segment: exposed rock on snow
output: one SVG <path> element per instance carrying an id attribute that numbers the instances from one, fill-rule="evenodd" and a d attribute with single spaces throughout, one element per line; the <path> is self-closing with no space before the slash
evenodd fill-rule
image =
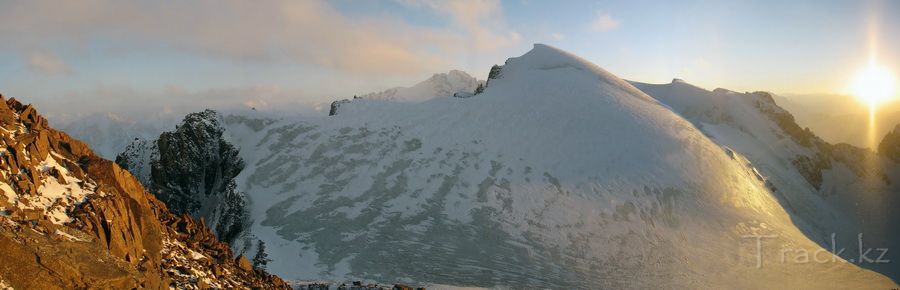
<path id="1" fill-rule="evenodd" d="M 480 84 L 476 89 L 474 93 L 475 95 L 482 93 L 486 88 L 491 80 L 499 78 L 501 74 L 502 68 L 501 66 L 497 65 L 493 65 L 490 70 L 489 72 L 487 81 L 482 85 Z"/>
<path id="2" fill-rule="evenodd" d="M 344 100 L 340 100 L 332 102 L 330 106 L 329 116 L 332 116 L 337 114 L 339 110 L 341 105 L 346 104 L 351 102 L 351 100 L 347 99 L 342 99 Z M 359 97 L 355 96 L 354 95 L 353 100 L 359 99 Z"/>

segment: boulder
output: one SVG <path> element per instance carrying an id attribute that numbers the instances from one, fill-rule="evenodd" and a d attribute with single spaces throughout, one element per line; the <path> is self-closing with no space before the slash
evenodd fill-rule
<path id="1" fill-rule="evenodd" d="M 252 271 L 253 269 L 252 265 L 249 261 L 245 256 L 241 255 L 236 260 L 236 261 L 241 269 L 248 271 Z"/>

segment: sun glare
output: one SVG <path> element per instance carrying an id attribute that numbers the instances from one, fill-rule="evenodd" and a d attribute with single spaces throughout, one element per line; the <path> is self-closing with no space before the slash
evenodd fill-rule
<path id="1" fill-rule="evenodd" d="M 891 71 L 886 68 L 871 63 L 869 66 L 857 73 L 851 88 L 853 94 L 872 108 L 896 96 L 895 85 L 895 78 Z"/>

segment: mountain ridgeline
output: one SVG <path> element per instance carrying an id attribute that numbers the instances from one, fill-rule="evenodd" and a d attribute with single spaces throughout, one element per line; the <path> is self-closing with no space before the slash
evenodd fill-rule
<path id="1" fill-rule="evenodd" d="M 168 181 L 185 200 L 183 209 L 197 216 L 203 208 L 221 208 L 204 202 L 210 196 L 241 195 L 247 217 L 239 236 L 253 237 L 271 260 L 268 270 L 291 279 L 405 279 L 422 283 L 485 287 L 594 289 L 601 288 L 647 288 L 665 285 L 675 288 L 849 287 L 862 283 L 894 288 L 897 284 L 879 273 L 893 273 L 888 269 L 847 263 L 836 256 L 830 263 L 791 264 L 766 261 L 766 267 L 756 268 L 756 246 L 748 235 L 778 236 L 765 244 L 763 257 L 778 257 L 778 249 L 787 248 L 809 252 L 827 251 L 830 232 L 842 243 L 864 231 L 877 244 L 889 243 L 896 237 L 876 232 L 891 215 L 880 216 L 861 208 L 868 201 L 853 193 L 858 179 L 876 172 L 861 164 L 870 157 L 881 165 L 874 193 L 895 190 L 897 163 L 849 146 L 826 144 L 800 126 L 765 93 L 739 94 L 725 90 L 707 91 L 682 82 L 660 85 L 630 83 L 574 55 L 546 45 L 537 45 L 528 53 L 491 68 L 487 82 L 450 95 L 435 95 L 433 90 L 407 90 L 410 94 L 398 99 L 402 90 L 388 91 L 385 98 L 362 97 L 333 103 L 330 117 L 310 119 L 241 114 L 187 119 L 181 126 L 220 127 L 215 134 L 175 134 L 182 145 L 165 145 L 180 151 L 164 159 L 161 142 L 137 142 L 119 159 L 151 184 Z M 192 188 L 170 174 L 197 174 L 182 179 L 217 184 L 215 192 Z M 167 178 L 155 178 L 155 164 L 178 162 Z M 213 224 L 224 215 L 204 215 Z M 886 205 L 897 204 L 892 198 L 878 200 Z M 238 237 L 234 244 L 249 244 Z"/>
<path id="2" fill-rule="evenodd" d="M 892 249 L 900 247 L 900 234 L 887 229 L 900 227 L 900 215 L 893 209 L 900 204 L 900 159 L 896 158 L 898 139 L 898 129 L 884 138 L 877 153 L 873 151 L 846 144 L 831 144 L 798 125 L 791 113 L 777 105 L 771 93 L 763 92 L 739 93 L 724 89 L 706 90 L 679 80 L 666 84 L 631 83 L 668 106 L 691 122 L 714 141 L 747 157 L 780 202 L 794 216 L 793 220 L 806 235 L 825 248 L 838 248 L 842 245 L 855 245 L 860 243 L 860 235 L 864 236 L 866 244 Z M 900 268 L 890 263 L 863 263 L 863 267 L 874 269 L 895 279 L 900 278 Z M 859 260 L 858 251 L 837 251 L 846 260 Z M 888 252 L 884 260 L 891 260 L 897 254 Z"/>
<path id="3" fill-rule="evenodd" d="M 245 194 L 236 190 L 235 178 L 245 166 L 236 148 L 223 138 L 224 129 L 220 123 L 220 117 L 215 111 L 207 110 L 203 112 L 188 114 L 173 132 L 163 132 L 156 141 L 136 140 L 122 153 L 117 156 L 116 163 L 127 169 L 133 168 L 143 184 L 161 200 L 165 202 L 173 212 L 187 214 L 204 219 L 220 239 L 232 243 L 244 229 L 248 221 L 246 210 L 247 199 Z"/>
<path id="4" fill-rule="evenodd" d="M 852 288 L 861 284 L 891 289 L 900 273 L 891 264 L 851 262 L 858 253 L 830 249 L 855 247 L 859 233 L 873 247 L 900 248 L 900 235 L 888 230 L 900 226 L 894 207 L 900 205 L 900 166 L 897 161 L 900 128 L 883 140 L 878 153 L 844 144 L 829 144 L 801 126 L 765 92 L 739 93 L 723 89 L 709 91 L 678 80 L 663 85 L 625 81 L 582 58 L 539 43 L 528 53 L 491 68 L 486 82 L 465 81 L 462 73 L 439 74 L 412 87 L 393 89 L 335 102 L 328 117 L 310 118 L 269 115 L 263 112 L 237 112 L 222 116 L 210 110 L 189 115 L 174 131 L 164 133 L 156 140 L 136 140 L 116 159 L 174 211 L 202 218 L 216 235 L 244 253 L 259 253 L 255 262 L 288 279 L 400 281 L 483 287 L 596 289 L 669 287 L 676 288 Z M 777 260 L 783 249 L 829 256 L 828 263 L 791 263 Z M 747 236 L 770 236 L 760 248 Z"/>
<path id="5" fill-rule="evenodd" d="M 338 100 L 331 103 L 329 115 L 333 115 L 337 114 L 341 105 L 346 104 L 354 100 L 361 100 L 384 101 L 414 103 L 423 102 L 433 98 L 451 97 L 464 98 L 470 97 L 483 88 L 485 82 L 477 79 L 464 72 L 457 70 L 453 70 L 447 73 L 443 73 L 435 74 L 431 77 L 410 87 L 397 87 L 382 91 L 355 96 L 351 99 Z"/>

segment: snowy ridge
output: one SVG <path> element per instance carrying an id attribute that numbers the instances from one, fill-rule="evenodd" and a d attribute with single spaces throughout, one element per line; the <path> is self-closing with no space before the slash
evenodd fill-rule
<path id="1" fill-rule="evenodd" d="M 723 89 L 709 91 L 684 82 L 673 81 L 669 84 L 649 84 L 632 82 L 635 86 L 666 104 L 692 122 L 715 142 L 733 149 L 746 157 L 756 166 L 785 207 L 794 215 L 793 222 L 812 239 L 825 247 L 832 247 L 832 233 L 838 245 L 857 245 L 858 234 L 863 234 L 868 245 L 891 249 L 900 247 L 900 235 L 883 229 L 896 227 L 900 218 L 892 209 L 900 205 L 900 185 L 900 165 L 866 150 L 843 144 L 834 145 L 823 141 L 808 130 L 799 127 L 788 112 L 776 105 L 771 94 L 762 92 L 750 93 L 738 93 Z M 900 270 L 888 263 L 871 263 L 863 265 L 890 275 L 894 279 L 900 278 Z M 844 251 L 843 256 L 848 259 L 858 259 L 858 251 Z M 890 260 L 896 255 L 888 252 L 884 260 Z"/>
<path id="2" fill-rule="evenodd" d="M 421 102 L 432 98 L 441 97 L 450 97 L 457 93 L 470 93 L 474 91 L 478 85 L 484 83 L 464 72 L 457 70 L 451 70 L 451 72 L 435 74 L 431 77 L 411 87 L 399 87 L 393 88 L 379 92 L 370 93 L 359 96 L 364 99 L 388 101 L 409 102 Z"/>
<path id="3" fill-rule="evenodd" d="M 823 249 L 798 229 L 765 180 L 736 146 L 720 146 L 667 106 L 597 66 L 578 57 L 546 45 L 538 45 L 521 57 L 509 59 L 482 93 L 472 98 L 435 98 L 415 104 L 364 100 L 343 103 L 340 114 L 325 118 L 257 120 L 240 116 L 224 117 L 228 140 L 237 146 L 247 166 L 236 178 L 238 190 L 248 193 L 252 225 L 248 234 L 265 242 L 273 260 L 268 269 L 288 279 L 344 279 L 393 280 L 476 287 L 643 288 L 659 285 L 681 288 L 851 287 L 855 285 L 897 285 L 888 279 L 837 258 L 834 263 L 812 264 L 771 263 L 757 270 L 754 242 L 742 239 L 747 234 L 779 236 L 764 248 L 764 256 L 777 257 L 778 248 Z"/>

